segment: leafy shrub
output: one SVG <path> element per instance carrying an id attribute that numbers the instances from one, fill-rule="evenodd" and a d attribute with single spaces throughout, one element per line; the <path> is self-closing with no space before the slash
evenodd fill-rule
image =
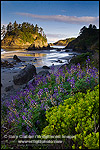
<path id="1" fill-rule="evenodd" d="M 86 62 L 86 68 L 81 68 L 80 64 L 74 65 L 73 64 L 69 70 L 65 65 L 63 69 L 61 68 L 56 72 L 54 72 L 54 68 L 52 65 L 51 70 L 52 70 L 50 76 L 49 73 L 46 77 L 44 76 L 36 76 L 35 78 L 35 82 L 34 84 L 30 83 L 28 87 L 22 91 L 17 94 L 16 96 L 12 97 L 11 98 L 11 104 L 10 102 L 6 103 L 6 106 L 2 108 L 7 114 L 7 121 L 10 127 L 14 129 L 15 128 L 16 128 L 16 132 L 15 133 L 11 132 L 10 133 L 18 135 L 33 135 L 38 134 L 39 136 L 42 132 L 43 128 L 48 127 L 47 124 L 46 116 L 46 111 L 55 106 L 55 108 L 62 106 L 60 104 L 64 105 L 63 104 L 63 103 L 66 98 L 68 103 L 69 101 L 70 109 L 74 102 L 72 96 L 77 95 L 74 93 L 80 92 L 84 92 L 84 94 L 86 93 L 87 89 L 89 89 L 93 90 L 96 85 L 98 85 L 99 79 L 99 73 L 97 69 L 95 67 L 93 68 L 90 67 L 90 59 L 88 58 Z M 65 135 L 66 134 L 75 134 L 75 132 L 73 126 L 71 122 L 72 122 L 69 114 L 68 118 L 65 116 L 65 121 L 67 120 L 68 122 L 68 129 L 70 124 L 70 126 L 71 130 L 66 131 Z M 59 131 L 60 128 L 66 126 L 66 124 L 62 124 L 61 126 L 59 125 L 58 124 L 57 128 L 58 129 L 54 130 L 56 135 L 56 130 L 57 130 L 60 135 L 64 129 L 63 129 Z M 81 94 L 78 94 L 78 97 L 75 102 L 76 104 L 77 99 L 83 94 L 79 93 Z M 59 116 L 64 114 L 63 110 L 62 109 Z M 55 124 L 57 119 L 55 115 Z M 77 119 L 76 117 L 75 123 L 77 124 Z M 69 107 L 65 110 L 69 111 Z M 77 110 L 78 109 L 75 110 L 74 108 L 74 114 Z M 60 121 L 62 122 L 63 117 Z M 61 114 L 62 111 L 63 114 Z"/>
<path id="2" fill-rule="evenodd" d="M 42 132 L 43 135 L 75 135 L 76 137 L 76 138 L 72 140 L 76 143 L 73 146 L 73 148 L 90 148 L 88 149 L 95 148 L 95 149 L 99 148 L 99 135 L 98 131 L 99 123 L 99 85 L 97 85 L 94 89 L 93 91 L 88 90 L 86 94 L 78 92 L 73 96 L 68 99 L 65 100 L 64 103 L 59 105 L 58 107 L 56 106 L 47 111 L 46 110 L 46 115 L 48 123 L 49 123 L 48 126 L 45 127 Z"/>
<path id="3" fill-rule="evenodd" d="M 82 53 L 82 54 L 72 58 L 70 62 L 70 63 L 74 63 L 75 65 L 79 63 L 82 65 L 84 65 L 82 64 L 86 65 L 85 60 L 86 62 L 87 56 L 91 57 L 91 53 L 89 52 L 85 52 L 87 53 Z"/>

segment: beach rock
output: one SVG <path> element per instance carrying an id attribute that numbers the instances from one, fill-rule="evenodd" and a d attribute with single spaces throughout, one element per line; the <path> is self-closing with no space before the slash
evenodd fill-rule
<path id="1" fill-rule="evenodd" d="M 61 48 L 57 48 L 56 51 L 61 51 Z"/>
<path id="2" fill-rule="evenodd" d="M 37 59 L 38 58 L 33 59 L 36 61 Z"/>
<path id="3" fill-rule="evenodd" d="M 13 59 L 17 61 L 17 62 L 21 62 L 21 61 L 16 54 L 15 56 L 14 54 Z"/>
<path id="4" fill-rule="evenodd" d="M 31 61 L 35 62 L 37 61 L 37 58 L 36 57 L 35 59 Z"/>
<path id="5" fill-rule="evenodd" d="M 26 86 L 29 87 L 30 84 L 34 85 L 35 81 L 34 76 L 27 84 Z"/>
<path id="6" fill-rule="evenodd" d="M 1 60 L 1 67 L 7 67 L 8 68 L 9 67 L 10 68 L 14 66 L 14 65 L 6 60 Z"/>
<path id="7" fill-rule="evenodd" d="M 19 85 L 25 84 L 26 83 L 33 78 L 33 76 L 37 74 L 36 71 L 36 67 L 34 65 L 28 64 L 25 68 L 20 71 L 17 75 L 13 76 L 13 80 L 14 84 Z"/>
<path id="8" fill-rule="evenodd" d="M 55 62 L 63 63 L 62 60 L 56 60 Z"/>
<path id="9" fill-rule="evenodd" d="M 66 48 L 65 52 L 69 52 L 68 48 L 67 50 Z"/>
<path id="10" fill-rule="evenodd" d="M 58 60 L 59 63 L 64 63 L 60 60 Z"/>
<path id="11" fill-rule="evenodd" d="M 45 77 L 48 73 L 50 76 L 50 72 L 46 70 L 45 71 L 41 71 L 36 75 L 40 76 L 44 76 Z"/>
<path id="12" fill-rule="evenodd" d="M 50 69 L 50 67 L 46 66 L 41 67 L 44 69 Z"/>
<path id="13" fill-rule="evenodd" d="M 15 88 L 13 88 L 13 85 L 12 85 L 5 88 L 6 93 L 7 92 Z"/>
<path id="14" fill-rule="evenodd" d="M 27 88 L 27 83 L 26 83 L 22 85 L 21 86 L 21 87 L 20 91 L 23 91 L 23 89 Z"/>

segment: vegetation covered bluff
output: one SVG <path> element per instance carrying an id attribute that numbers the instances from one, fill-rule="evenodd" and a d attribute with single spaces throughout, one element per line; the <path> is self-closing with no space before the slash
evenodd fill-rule
<path id="1" fill-rule="evenodd" d="M 3 24 L 3 26 L 1 30 L 1 34 L 3 38 L 1 42 L 1 48 L 24 48 L 29 49 L 27 48 L 31 47 L 30 50 L 33 49 L 45 47 L 49 46 L 48 45 L 46 36 L 42 28 L 37 26 L 37 23 L 34 27 L 34 25 L 27 22 L 23 22 L 22 24 L 17 24 L 16 20 L 12 25 L 11 21 L 7 26 L 6 28 Z"/>
<path id="2" fill-rule="evenodd" d="M 68 45 L 64 48 L 73 49 L 75 51 L 83 52 L 92 51 L 99 51 L 99 29 L 96 29 L 98 28 L 94 25 L 90 24 L 88 28 L 85 26 L 82 28 L 80 30 L 79 36 L 74 40 L 68 43 Z"/>
<path id="3" fill-rule="evenodd" d="M 58 41 L 54 43 L 50 43 L 50 46 L 67 46 L 69 42 L 73 41 L 74 40 L 75 40 L 74 36 L 73 38 L 67 38 L 63 40 L 58 40 Z"/>

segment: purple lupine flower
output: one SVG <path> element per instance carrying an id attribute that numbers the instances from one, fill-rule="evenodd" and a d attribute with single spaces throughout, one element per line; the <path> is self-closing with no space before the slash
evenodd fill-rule
<path id="1" fill-rule="evenodd" d="M 69 76 L 67 80 L 71 85 L 71 88 L 75 88 L 75 81 L 74 77 L 70 78 Z"/>
<path id="2" fill-rule="evenodd" d="M 69 69 L 67 70 L 69 74 L 71 74 L 71 70 Z"/>
<path id="3" fill-rule="evenodd" d="M 49 92 L 48 88 L 44 88 L 45 92 Z"/>
<path id="4" fill-rule="evenodd" d="M 73 67 L 75 72 L 77 71 L 77 66 L 74 65 Z"/>
<path id="5" fill-rule="evenodd" d="M 70 78 L 69 75 L 67 81 L 70 82 Z"/>
<path id="6" fill-rule="evenodd" d="M 30 126 L 29 128 L 28 124 L 26 128 L 29 133 L 30 131 Z"/>
<path id="7" fill-rule="evenodd" d="M 72 89 L 73 88 L 75 88 L 75 80 L 73 76 L 70 81 Z"/>
<path id="8" fill-rule="evenodd" d="M 32 90 L 33 90 L 34 87 L 31 82 L 28 86 L 29 89 Z"/>
<path id="9" fill-rule="evenodd" d="M 78 76 L 78 78 L 81 78 L 81 75 L 82 71 L 81 70 L 77 72 L 76 76 Z"/>
<path id="10" fill-rule="evenodd" d="M 85 72 L 83 72 L 85 71 L 81 72 L 81 77 L 82 79 L 85 75 Z"/>
<path id="11" fill-rule="evenodd" d="M 17 118 L 19 118 L 19 114 L 15 114 Z"/>
<path id="12" fill-rule="evenodd" d="M 48 110 L 50 108 L 48 107 L 50 106 L 46 105 L 44 106 L 45 110 Z"/>
<path id="13" fill-rule="evenodd" d="M 56 99 L 58 95 L 59 97 L 59 94 L 57 93 L 55 93 L 51 96 Z"/>
<path id="14" fill-rule="evenodd" d="M 86 83 L 87 82 L 91 81 L 89 79 L 91 78 L 87 77 L 86 79 Z"/>
<path id="15" fill-rule="evenodd" d="M 72 65 L 70 70 L 73 72 L 76 72 L 77 71 L 77 67 L 73 65 Z"/>
<path id="16" fill-rule="evenodd" d="M 57 87 L 54 87 L 54 92 L 57 93 L 58 91 Z"/>
<path id="17" fill-rule="evenodd" d="M 29 135 L 34 136 L 36 135 L 36 132 L 32 129 L 31 133 L 29 133 Z"/>
<path id="18" fill-rule="evenodd" d="M 80 68 L 80 63 L 78 63 L 77 66 L 77 72 Z"/>
<path id="19" fill-rule="evenodd" d="M 90 59 L 88 55 L 87 58 L 86 63 L 89 64 L 90 63 Z"/>
<path id="20" fill-rule="evenodd" d="M 22 117 L 24 121 L 26 119 L 27 118 L 23 115 Z"/>
<path id="21" fill-rule="evenodd" d="M 22 122 L 22 126 L 24 126 L 26 124 Z"/>
<path id="22" fill-rule="evenodd" d="M 65 89 L 61 87 L 60 88 L 60 92 L 64 93 L 65 91 Z"/>
<path id="23" fill-rule="evenodd" d="M 24 131 L 23 133 L 22 131 L 22 137 L 26 136 L 25 135 Z"/>
<path id="24" fill-rule="evenodd" d="M 40 97 L 43 93 L 43 89 L 40 89 L 38 93 L 38 94 Z"/>
<path id="25" fill-rule="evenodd" d="M 8 107 L 10 106 L 10 102 L 7 101 L 6 104 L 7 108 Z"/>
<path id="26" fill-rule="evenodd" d="M 35 104 L 35 100 L 31 100 L 32 105 L 34 102 Z"/>
<path id="27" fill-rule="evenodd" d="M 40 107 L 42 111 L 44 108 L 44 102 L 43 102 Z"/>

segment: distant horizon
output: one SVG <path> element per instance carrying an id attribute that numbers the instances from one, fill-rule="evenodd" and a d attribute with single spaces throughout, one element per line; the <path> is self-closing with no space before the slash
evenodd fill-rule
<path id="1" fill-rule="evenodd" d="M 80 29 L 84 26 L 88 27 L 90 23 L 91 24 L 96 25 L 97 28 L 99 28 L 99 1 L 1 1 L 1 26 L 3 25 L 7 26 L 6 25 L 10 22 L 14 23 L 15 19 L 18 24 L 24 22 L 28 22 L 31 24 L 35 25 L 37 24 L 38 26 L 43 28 L 45 34 L 46 34 L 48 44 L 49 43 L 53 43 L 58 41 L 59 40 L 63 40 L 67 38 L 77 38 L 78 34 L 79 36 Z"/>

